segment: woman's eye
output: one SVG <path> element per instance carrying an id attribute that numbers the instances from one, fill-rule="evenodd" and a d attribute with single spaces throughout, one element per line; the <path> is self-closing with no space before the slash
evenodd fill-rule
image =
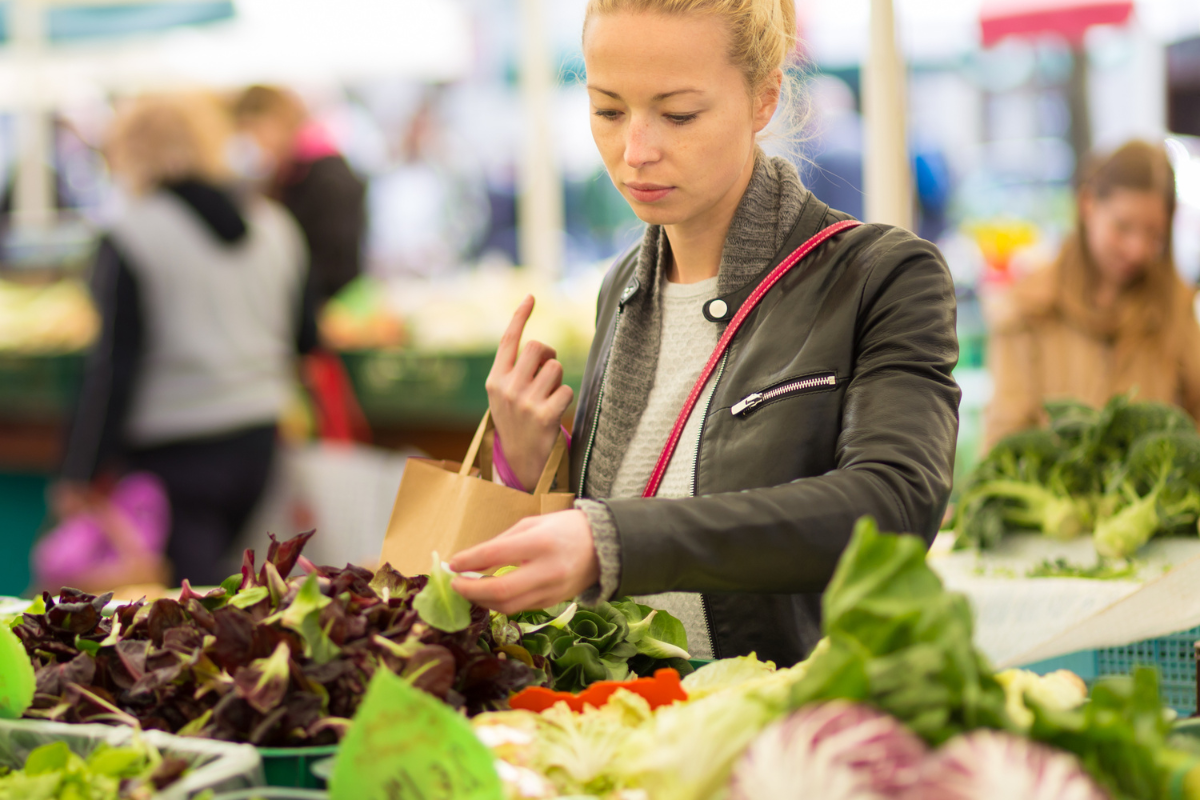
<path id="1" fill-rule="evenodd" d="M 668 114 L 664 116 L 673 124 L 678 125 L 685 125 L 695 120 L 699 114 L 694 113 L 690 114 Z"/>
<path id="2" fill-rule="evenodd" d="M 613 120 L 619 117 L 621 112 L 613 109 L 598 109 L 594 112 L 597 117 L 609 120 Z"/>

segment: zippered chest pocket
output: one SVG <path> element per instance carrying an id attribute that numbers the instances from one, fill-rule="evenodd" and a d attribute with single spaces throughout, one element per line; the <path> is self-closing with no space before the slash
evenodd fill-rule
<path id="1" fill-rule="evenodd" d="M 792 379 L 747 395 L 731 407 L 731 414 L 736 417 L 745 417 L 766 404 L 796 395 L 834 389 L 839 384 L 835 372 L 824 372 Z"/>

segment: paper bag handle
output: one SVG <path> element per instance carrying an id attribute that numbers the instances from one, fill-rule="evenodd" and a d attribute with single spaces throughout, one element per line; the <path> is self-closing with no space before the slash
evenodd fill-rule
<path id="1" fill-rule="evenodd" d="M 533 493 L 539 495 L 548 493 L 556 477 L 561 488 L 565 489 L 569 484 L 569 458 L 566 438 L 560 430 L 557 439 Z M 460 468 L 459 476 L 466 477 L 481 455 L 481 451 L 486 435 L 494 427 L 489 408 L 482 419 Z M 484 479 L 490 479 L 490 475 L 485 474 Z"/>

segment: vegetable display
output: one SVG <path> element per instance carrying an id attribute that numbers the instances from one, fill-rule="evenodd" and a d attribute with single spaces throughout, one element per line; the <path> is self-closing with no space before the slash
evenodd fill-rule
<path id="1" fill-rule="evenodd" d="M 96 597 L 65 588 L 56 599 L 43 594 L 43 606 L 14 620 L 13 629 L 36 667 L 36 695 L 26 716 L 69 722 L 107 722 L 269 746 L 335 743 L 352 718 L 371 675 L 382 667 L 413 678 L 417 687 L 470 714 L 505 707 L 509 694 L 544 681 L 543 659 L 510 659 L 492 638 L 488 612 L 440 589 L 448 580 L 436 564 L 433 577 L 404 577 L 386 565 L 374 573 L 352 565 L 342 569 L 314 566 L 300 555 L 311 532 L 282 543 L 272 540 L 265 562 L 256 570 L 253 551 L 246 552 L 241 573 L 202 597 L 185 584 L 181 598 L 122 604 L 110 618 L 103 613 L 112 595 Z M 307 575 L 285 579 L 298 563 Z M 439 629 L 425 614 L 450 630 Z"/>
<path id="2" fill-rule="evenodd" d="M 1091 534 L 1099 556 L 1115 559 L 1129 558 L 1155 534 L 1196 534 L 1200 511 L 1200 435 L 1192 418 L 1179 407 L 1156 402 L 1132 402 L 1128 396 L 1117 396 L 1099 411 L 1070 400 L 1046 403 L 1050 423 L 1046 428 L 1023 431 L 1003 438 L 969 475 L 962 488 L 952 525 L 958 537 L 958 546 L 992 547 L 1009 531 L 1030 530 L 1063 540 Z"/>
<path id="3" fill-rule="evenodd" d="M 584 794 L 614 800 L 640 793 L 654 800 L 699 800 L 760 797 L 835 800 L 993 800 L 1011 797 L 1092 800 L 1200 799 L 1200 758 L 1171 739 L 1154 670 L 1140 669 L 1133 676 L 1101 679 L 1091 693 L 1068 672 L 1039 676 L 1017 670 L 996 675 L 972 644 L 973 621 L 964 596 L 948 593 L 925 563 L 925 542 L 917 537 L 881 534 L 868 518 L 859 523 L 824 597 L 824 627 L 827 635 L 807 661 L 782 671 L 751 657 L 714 662 L 683 678 L 684 700 L 654 708 L 637 694 L 618 688 L 600 704 L 558 702 L 541 712 L 514 710 L 478 715 L 472 725 L 499 760 L 499 771 L 513 797 L 546 798 Z"/>
<path id="4" fill-rule="evenodd" d="M 54 742 L 38 747 L 29 754 L 23 767 L 18 770 L 0 769 L 0 800 L 55 800 L 62 797 L 77 800 L 147 800 L 182 777 L 189 767 L 186 760 L 162 755 L 152 745 L 136 740 L 132 745 L 117 747 L 103 744 L 84 758 L 72 752 L 65 742 Z"/>
<path id="5" fill-rule="evenodd" d="M 493 620 L 493 631 L 498 641 L 506 636 L 533 655 L 544 657 L 550 664 L 550 686 L 559 691 L 576 692 L 597 681 L 624 681 L 632 675 L 648 676 L 663 668 L 673 668 L 683 676 L 691 671 L 685 629 L 680 621 L 664 611 L 657 611 L 625 597 L 587 609 L 564 603 L 550 609 L 520 613 L 508 619 L 496 614 Z"/>

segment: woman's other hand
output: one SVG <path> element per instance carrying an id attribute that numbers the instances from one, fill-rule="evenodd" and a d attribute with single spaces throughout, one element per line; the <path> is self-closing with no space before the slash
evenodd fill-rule
<path id="1" fill-rule="evenodd" d="M 562 417 L 573 398 L 573 389 L 563 384 L 563 369 L 553 348 L 536 341 L 529 341 L 522 350 L 520 345 L 524 329 L 534 307 L 534 299 L 531 294 L 518 307 L 500 342 L 496 358 L 486 382 L 490 409 L 506 460 L 524 487 L 531 490 L 536 485 L 557 438 Z"/>
<path id="2" fill-rule="evenodd" d="M 451 559 L 450 566 L 456 572 L 484 572 L 515 564 L 519 568 L 502 576 L 476 579 L 458 577 L 453 580 L 453 588 L 472 602 L 508 615 L 527 610 L 547 608 L 577 596 L 595 584 L 599 577 L 599 566 L 590 525 L 585 514 L 577 509 L 524 519 L 495 539 L 459 553 Z"/>

